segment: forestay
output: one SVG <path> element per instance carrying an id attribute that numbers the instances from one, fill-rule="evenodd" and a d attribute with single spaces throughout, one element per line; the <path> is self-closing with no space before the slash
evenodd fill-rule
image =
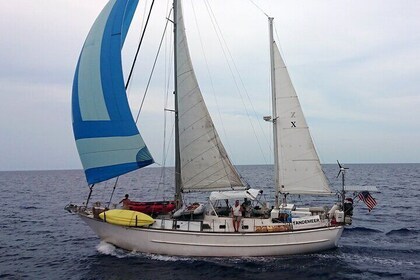
<path id="1" fill-rule="evenodd" d="M 181 165 L 182 191 L 191 191 L 243 189 L 244 187 L 237 172 L 232 164 L 218 135 L 203 99 L 192 65 L 185 32 L 185 27 L 182 12 L 181 1 L 177 1 L 177 16 L 176 20 L 177 28 L 176 44 L 177 48 L 177 84 L 179 128 L 179 136 Z"/>
<path id="2" fill-rule="evenodd" d="M 126 35 L 137 5 L 138 0 L 111 0 L 104 8 L 92 27 L 87 37 L 79 58 L 73 84 L 72 106 L 73 128 L 77 147 L 85 172 L 88 183 L 92 184 L 109 179 L 151 164 L 153 160 L 137 128 L 130 111 L 125 89 L 122 70 L 121 51 Z"/>
<path id="3" fill-rule="evenodd" d="M 278 189 L 280 193 L 301 194 L 329 194 L 331 193 L 326 176 L 322 170 L 321 165 L 312 140 L 296 93 L 275 41 L 273 43 L 276 98 L 276 102 L 277 112 L 276 117 L 277 129 L 278 153 L 279 171 L 279 184 Z"/>

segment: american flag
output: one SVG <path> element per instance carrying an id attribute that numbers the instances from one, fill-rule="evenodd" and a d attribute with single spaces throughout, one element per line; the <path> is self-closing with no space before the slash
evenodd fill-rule
<path id="1" fill-rule="evenodd" d="M 369 213 L 377 204 L 376 200 L 372 197 L 368 191 L 363 191 L 359 193 L 358 198 L 364 202 L 367 206 L 369 210 Z"/>

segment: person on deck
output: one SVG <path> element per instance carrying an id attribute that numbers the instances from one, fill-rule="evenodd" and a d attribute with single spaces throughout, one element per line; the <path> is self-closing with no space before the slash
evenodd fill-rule
<path id="1" fill-rule="evenodd" d="M 127 194 L 125 194 L 125 198 L 120 201 L 119 203 L 120 205 L 122 202 L 123 206 L 122 204 L 123 209 L 129 209 L 129 202 L 130 204 L 129 195 Z"/>
<path id="2" fill-rule="evenodd" d="M 239 203 L 239 200 L 237 200 L 236 199 L 235 204 L 232 208 L 232 212 L 233 222 L 234 231 L 237 232 L 239 231 L 239 228 L 242 216 L 242 207 Z"/>
<path id="3" fill-rule="evenodd" d="M 250 217 L 251 213 L 251 201 L 246 198 L 244 198 L 244 201 L 241 206 L 242 206 L 242 216 L 245 217 Z"/>

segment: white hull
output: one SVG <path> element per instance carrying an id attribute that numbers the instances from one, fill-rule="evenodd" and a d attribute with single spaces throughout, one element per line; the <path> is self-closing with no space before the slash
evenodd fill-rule
<path id="1" fill-rule="evenodd" d="M 222 232 L 204 232 L 163 229 L 139 228 L 118 226 L 111 224 L 80 214 L 79 215 L 83 221 L 87 223 L 98 236 L 104 241 L 124 249 L 146 253 L 181 256 L 218 257 L 274 256 L 298 254 L 317 252 L 329 249 L 336 247 L 343 230 L 343 226 L 321 228 L 287 232 L 244 233 Z"/>

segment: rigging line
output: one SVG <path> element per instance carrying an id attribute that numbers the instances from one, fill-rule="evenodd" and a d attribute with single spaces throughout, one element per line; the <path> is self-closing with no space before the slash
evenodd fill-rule
<path id="1" fill-rule="evenodd" d="M 291 74 L 288 70 L 288 64 L 285 58 L 284 53 L 281 46 L 280 41 L 280 36 L 278 35 L 278 31 L 275 24 L 273 25 L 277 41 L 275 40 L 277 46 L 278 46 L 281 57 L 285 65 L 286 70 L 289 76 L 291 76 Z M 318 153 L 318 150 L 316 142 L 314 137 L 312 137 L 311 133 L 309 134 L 313 144 L 313 146 L 317 155 L 319 161 L 321 161 L 322 157 L 322 153 Z M 331 183 L 327 176 L 325 176 L 329 184 L 331 184 Z M 310 131 L 309 126 L 310 128 L 309 123 L 307 126 L 308 131 Z M 305 121 L 308 123 L 308 121 L 305 117 Z M 298 97 L 298 102 L 301 103 L 299 99 Z M 325 173 L 322 168 L 322 172 L 323 171 L 325 175 Z"/>
<path id="2" fill-rule="evenodd" d="M 164 117 L 164 132 L 163 136 L 162 155 L 162 162 L 165 167 L 166 167 L 167 163 L 167 159 L 169 154 L 169 150 L 171 146 L 171 140 L 173 139 L 174 135 L 174 123 L 173 121 L 172 126 L 171 133 L 169 139 L 167 139 L 168 115 L 167 111 L 165 110 L 163 111 Z M 164 108 L 168 108 L 169 93 L 170 73 L 173 71 L 169 71 L 168 81 L 164 103 Z M 166 178 L 165 174 L 166 168 L 163 168 L 162 171 L 161 176 L 161 180 L 164 185 L 165 183 L 165 178 Z"/>
<path id="3" fill-rule="evenodd" d="M 248 0 L 259 10 L 268 18 L 269 18 L 268 14 L 264 12 L 264 10 L 256 4 L 253 0 Z"/>
<path id="4" fill-rule="evenodd" d="M 250 99 L 250 98 L 245 86 L 232 55 L 222 34 L 220 27 L 217 22 L 216 18 L 207 0 L 205 3 L 211 20 L 220 44 L 222 46 L 222 50 L 226 60 L 233 79 L 240 97 L 246 113 L 251 126 L 262 156 L 266 164 L 268 164 L 268 162 L 263 151 L 254 126 L 252 122 L 251 117 L 248 110 L 243 98 L 241 94 L 241 91 L 239 87 L 237 79 L 234 74 L 232 68 L 231 64 L 232 63 L 237 73 L 242 86 L 244 89 L 246 96 L 247 96 L 255 115 L 257 116 L 257 114 Z M 267 137 L 266 137 L 258 117 L 257 122 L 264 136 L 264 138 L 268 141 Z M 226 48 L 227 52 L 229 55 L 231 62 L 230 64 L 228 57 L 224 48 Z M 222 40 L 225 46 L 223 48 Z"/>
<path id="5" fill-rule="evenodd" d="M 143 96 L 141 104 L 137 114 L 135 122 L 137 123 L 139 118 L 140 113 L 142 108 L 148 91 L 154 72 L 157 62 L 160 52 L 163 41 L 165 37 L 165 35 L 169 20 L 167 20 L 165 26 L 160 43 L 155 58 L 152 68 L 151 73 L 148 80 L 144 95 Z"/>
<path id="6" fill-rule="evenodd" d="M 172 123 L 172 127 L 169 139 L 168 143 L 169 142 L 173 142 L 174 141 L 170 141 L 174 138 L 174 135 L 175 123 Z M 171 144 L 168 144 L 168 146 L 166 148 L 164 162 L 165 165 L 166 163 L 166 162 L 169 152 L 170 147 L 171 149 Z"/>
<path id="7" fill-rule="evenodd" d="M 163 107 L 164 109 L 168 107 L 170 76 L 171 78 L 172 67 L 168 67 L 168 65 L 172 65 L 172 45 L 173 47 L 172 41 L 172 37 L 173 33 L 171 31 L 169 34 L 169 40 L 167 36 L 164 48 L 165 48 L 164 71 L 164 90 L 165 88 L 164 94 Z M 158 185 L 158 189 L 155 195 L 156 199 L 160 185 L 165 186 L 166 180 L 166 167 L 165 169 L 166 164 L 167 154 L 165 154 L 166 147 L 167 115 L 166 111 L 163 109 L 163 132 L 162 155 L 162 159 L 163 169 L 162 167 Z M 167 0 L 166 9 L 165 13 L 170 15 L 170 11 L 172 11 L 173 7 L 170 8 L 170 0 Z M 169 55 L 168 52 L 168 44 L 169 46 Z M 169 57 L 167 59 L 166 55 Z"/>
<path id="8" fill-rule="evenodd" d="M 279 34 L 276 26 L 275 21 L 273 21 L 273 25 L 276 37 L 277 40 L 274 40 L 274 41 L 278 47 L 280 54 L 281 57 L 285 65 L 285 67 L 289 76 L 290 76 L 290 74 L 288 70 L 288 65 L 286 57 L 284 54 L 283 48 L 282 48 Z"/>
<path id="9" fill-rule="evenodd" d="M 142 32 L 142 33 L 139 44 L 138 45 L 134 59 L 130 70 L 128 78 L 126 83 L 125 87 L 126 91 L 130 82 L 137 59 L 144 37 L 146 31 L 150 18 L 151 14 L 154 4 L 155 0 L 153 0 L 150 8 L 146 22 L 146 23 Z"/>
<path id="10" fill-rule="evenodd" d="M 143 30 L 145 22 L 144 22 L 146 18 L 146 13 L 147 9 L 146 8 L 148 5 L 148 0 L 146 0 L 144 3 L 144 9 L 142 18 L 141 29 L 139 30 Z M 141 34 L 140 37 L 139 39 L 141 39 Z"/>
<path id="11" fill-rule="evenodd" d="M 280 36 L 278 35 L 278 31 L 276 27 L 275 22 L 273 22 L 273 25 L 275 33 L 277 40 L 274 40 L 274 41 L 278 47 L 281 57 L 284 63 L 286 68 L 287 68 L 288 63 L 286 61 L 283 50 L 281 46 L 280 40 Z M 287 71 L 289 75 L 290 75 L 289 71 Z"/>
<path id="12" fill-rule="evenodd" d="M 107 208 L 108 207 L 109 208 L 111 202 L 117 185 L 118 184 L 119 176 L 118 177 L 117 175 L 116 180 L 114 184 L 113 190 L 110 197 L 108 204 Z"/>
<path id="13" fill-rule="evenodd" d="M 168 169 L 168 171 L 169 171 L 171 175 L 175 174 L 175 172 L 171 170 L 173 170 L 173 168 L 170 169 L 162 164 L 161 164 L 157 162 L 155 162 L 155 164 L 164 169 Z M 157 199 L 158 195 L 156 192 L 154 199 Z M 159 185 L 163 185 L 162 182 L 159 182 Z M 165 193 L 162 194 L 166 195 Z"/>
<path id="14" fill-rule="evenodd" d="M 165 183 L 166 173 L 166 163 L 169 152 L 170 147 L 172 146 L 169 144 L 174 142 L 172 140 L 174 136 L 174 124 L 173 122 L 167 148 L 165 143 L 164 142 L 163 149 L 163 159 L 162 157 L 163 163 L 163 167 L 160 178 L 159 183 L 164 185 Z M 165 116 L 165 125 L 164 130 L 165 140 L 166 138 L 166 114 Z"/>
<path id="15" fill-rule="evenodd" d="M 215 15 L 209 5 L 210 10 L 216 26 L 222 39 L 228 54 L 235 70 L 239 78 L 240 83 L 250 104 L 255 116 L 259 116 L 256 111 L 251 100 L 245 85 L 231 53 L 225 40 L 222 32 Z M 268 163 L 262 149 L 261 145 L 254 126 L 250 115 L 246 105 L 243 99 L 242 100 L 241 90 L 240 90 L 235 77 L 232 70 L 228 59 L 226 58 L 230 70 L 243 104 L 248 117 L 250 123 L 254 133 L 254 135 L 258 144 L 262 155 L 266 164 Z M 262 127 L 260 118 L 257 118 L 257 123 L 263 135 L 267 142 L 269 148 L 271 149 L 270 143 L 268 140 Z M 224 50 L 223 51 L 226 57 Z"/>
<path id="16" fill-rule="evenodd" d="M 90 191 L 85 205 L 85 210 L 88 206 L 88 204 L 92 194 L 93 188 L 95 185 L 96 184 L 91 184 L 93 185 L 89 186 Z"/>
<path id="17" fill-rule="evenodd" d="M 127 91 L 133 72 L 142 43 L 144 38 L 145 32 L 147 28 L 150 18 L 151 14 L 154 4 L 155 0 L 152 0 L 152 1 L 148 15 L 146 22 L 146 24 L 144 24 L 144 20 L 144 18 L 143 17 L 142 28 L 143 30 L 141 36 L 136 52 L 130 71 L 125 87 L 126 91 Z M 113 189 L 108 206 L 109 207 L 111 201 L 116 187 L 120 176 L 117 176 L 116 179 Z M 144 26 L 144 28 L 143 29 L 143 24 Z M 146 3 L 145 6 L 146 8 Z M 143 99 L 144 101 L 144 96 Z M 137 124 L 137 119 L 136 122 Z"/>
<path id="18" fill-rule="evenodd" d="M 210 4 L 206 1 L 205 0 L 205 5 L 211 21 L 212 23 L 213 28 L 217 37 L 223 53 L 227 63 L 229 69 L 239 94 L 241 98 L 241 100 L 244 106 L 246 111 L 247 111 L 246 105 L 244 103 L 241 95 L 240 94 L 239 86 L 238 86 L 237 82 L 230 65 L 229 60 L 226 54 L 225 49 L 220 38 L 221 35 L 218 34 L 221 33 L 220 28 L 219 27 L 219 31 L 219 33 L 216 27 L 215 27 L 217 24 L 215 17 L 211 9 Z M 228 140 L 227 144 L 228 143 L 230 149 L 230 143 Z"/>
<path id="19" fill-rule="evenodd" d="M 168 67 L 168 65 L 171 66 L 172 64 L 172 53 L 171 55 L 173 45 L 172 42 L 172 31 L 168 34 L 170 35 L 165 42 L 165 54 L 168 54 L 168 45 L 169 45 L 169 55 L 168 55 L 169 59 L 165 56 L 164 65 L 165 73 L 164 80 L 165 82 L 168 81 L 168 85 L 165 85 L 166 90 L 166 94 L 168 94 L 169 84 L 170 82 L 168 77 L 172 77 L 171 76 L 172 67 Z M 174 7 L 170 7 L 170 0 L 167 0 L 166 9 L 165 15 L 166 14 L 170 15 L 167 18 L 168 20 L 173 8 Z M 169 64 L 166 62 L 169 60 Z M 169 73 L 166 72 L 168 71 Z"/>
<path id="20" fill-rule="evenodd" d="M 158 185 L 163 184 L 163 185 L 165 184 L 166 172 L 166 165 L 167 157 L 169 153 L 170 146 L 168 143 L 168 147 L 163 146 L 165 151 L 165 147 L 166 148 L 166 152 L 164 151 L 165 154 L 164 158 L 163 159 L 163 165 L 158 163 L 157 164 L 163 167 L 161 174 L 160 180 Z M 174 137 L 174 123 L 173 123 L 169 140 L 172 140 Z M 157 193 L 155 197 L 156 199 L 157 195 Z M 168 142 L 172 142 L 174 141 L 170 141 Z"/>
<path id="21" fill-rule="evenodd" d="M 170 88 L 171 80 L 173 67 L 167 67 L 167 60 L 169 60 L 169 66 L 171 66 L 174 58 L 173 51 L 173 47 L 172 40 L 173 32 L 169 32 L 169 37 L 165 43 L 165 49 L 168 49 L 169 44 L 169 52 L 165 51 L 168 57 L 165 61 L 165 77 L 165 83 L 166 81 L 165 89 L 164 108 L 163 112 L 164 116 L 164 132 L 162 150 L 162 158 L 163 166 L 159 182 L 158 187 L 161 185 L 165 186 L 166 182 L 166 169 L 167 160 L 172 141 L 174 134 L 175 124 L 173 121 L 170 136 L 168 140 L 168 144 L 166 143 L 167 139 L 167 125 L 168 127 L 167 118 L 167 111 L 164 109 L 168 107 Z M 168 14 L 168 20 L 174 8 L 171 8 Z M 167 7 L 169 7 L 169 0 L 167 0 Z M 155 196 L 157 198 L 157 192 Z"/>
<path id="22" fill-rule="evenodd" d="M 263 133 L 264 137 L 266 140 L 267 141 L 270 152 L 270 154 L 273 154 L 273 145 L 275 145 L 275 143 L 271 142 L 268 140 L 273 138 L 272 131 L 271 129 L 269 133 L 270 134 L 269 137 L 266 136 L 263 129 L 262 130 L 261 125 L 259 121 L 258 123 Z M 266 13 L 265 13 L 263 9 L 256 4 L 253 0 L 248 0 L 259 10 L 269 19 L 271 17 Z M 272 105 L 272 101 L 271 94 L 266 96 L 268 96 L 268 98 L 270 107 L 270 109 Z M 277 38 L 279 38 L 277 32 L 277 30 L 274 24 L 273 24 L 276 32 Z M 270 78 L 268 82 L 269 88 L 271 87 L 271 82 Z M 275 43 L 275 40 L 274 41 Z M 280 49 L 280 46 L 279 47 Z M 274 116 L 273 117 L 274 119 Z"/>
<path id="23" fill-rule="evenodd" d="M 141 18 L 142 18 L 141 27 L 140 25 L 140 30 L 143 30 L 144 28 L 145 21 L 146 17 L 146 15 L 148 4 L 148 0 L 147 0 L 144 2 L 143 9 L 143 14 Z M 127 96 L 131 95 L 130 94 L 130 89 L 131 89 L 130 85 L 126 88 Z M 140 41 L 141 40 L 142 32 L 139 32 L 139 37 L 138 41 Z M 133 74 L 134 76 L 134 71 Z"/>
<path id="24" fill-rule="evenodd" d="M 201 35 L 201 33 L 199 30 L 199 28 L 195 10 L 194 3 L 195 2 L 191 1 L 193 12 L 194 10 L 194 17 L 197 30 L 198 30 L 199 38 L 200 43 L 203 56 L 205 61 L 206 67 L 207 72 L 209 76 L 211 88 L 212 88 L 212 93 L 215 100 L 216 106 L 218 110 L 218 113 L 220 121 L 221 122 L 223 131 L 225 135 L 225 138 L 227 138 L 227 134 L 226 131 L 222 118 L 220 108 L 215 91 L 214 84 L 211 73 L 209 68 L 208 61 L 206 55 L 204 51 L 204 47 Z M 229 148 L 231 151 L 230 142 L 230 141 L 228 141 Z"/>
<path id="25" fill-rule="evenodd" d="M 173 54 L 173 47 L 172 40 L 173 32 L 169 32 L 169 39 L 166 40 L 165 45 L 166 50 L 169 44 L 169 53 L 167 50 L 166 54 L 168 54 L 168 59 L 165 59 L 165 76 L 165 89 L 164 108 L 163 112 L 164 116 L 164 130 L 162 150 L 162 160 L 163 166 L 160 177 L 158 187 L 161 185 L 165 186 L 166 180 L 166 169 L 167 160 L 171 146 L 172 140 L 174 136 L 175 123 L 173 121 L 170 136 L 168 140 L 168 144 L 166 143 L 167 139 L 167 111 L 164 109 L 168 107 L 170 88 L 171 80 L 173 67 L 167 67 L 167 60 L 169 60 L 169 65 L 172 65 L 172 61 L 174 57 Z M 171 8 L 168 14 L 168 20 L 174 8 Z M 169 0 L 167 0 L 167 7 L 169 7 Z M 155 199 L 157 196 L 156 192 Z"/>
<path id="26" fill-rule="evenodd" d="M 226 131 L 222 117 L 220 108 L 215 91 L 213 80 L 211 74 L 209 67 L 207 58 L 204 49 L 204 47 L 200 30 L 198 24 L 198 22 L 194 5 L 194 1 L 191 1 L 191 4 L 193 11 L 196 27 L 198 31 L 199 39 L 201 47 L 202 52 L 206 66 L 206 68 L 210 81 L 212 92 L 216 105 L 220 121 L 225 138 L 228 139 Z M 216 144 L 219 149 L 220 144 L 218 140 L 218 135 L 214 128 L 213 130 L 215 135 L 214 136 L 216 140 Z M 228 174 L 227 168 L 231 169 L 228 167 L 230 166 L 226 166 L 225 161 L 221 160 L 224 167 L 225 167 L 225 172 L 227 176 Z M 227 141 L 228 147 L 229 145 L 229 150 L 233 150 L 230 144 L 230 141 Z"/>

